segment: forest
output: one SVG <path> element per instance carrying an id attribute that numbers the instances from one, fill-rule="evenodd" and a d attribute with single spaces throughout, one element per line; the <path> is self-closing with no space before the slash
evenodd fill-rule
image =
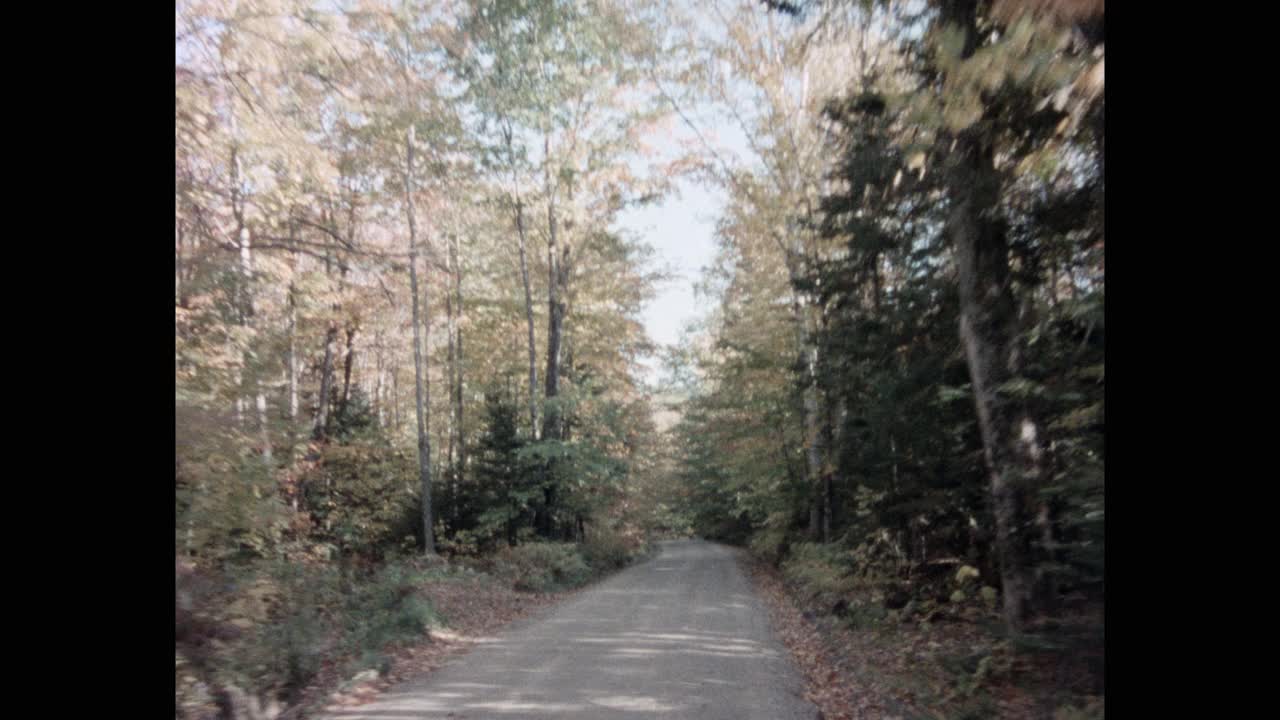
<path id="1" fill-rule="evenodd" d="M 826 717 L 1102 717 L 1105 584 L 1105 330 L 1104 13 L 1102 0 L 444 0 L 178 0 L 175 19 L 175 402 L 176 708 L 178 718 L 305 717 L 352 672 L 394 677 L 405 653 L 453 628 L 559 598 L 655 555 L 662 540 L 693 536 L 740 548 L 766 598 L 824 648 L 815 662 L 787 638 Z M 692 270 L 700 314 L 673 344 L 654 341 L 644 310 L 682 277 L 648 238 L 622 222 L 628 212 L 660 204 L 694 184 L 718 194 L 710 264 Z M 899 711 L 857 704 L 882 693 Z"/>

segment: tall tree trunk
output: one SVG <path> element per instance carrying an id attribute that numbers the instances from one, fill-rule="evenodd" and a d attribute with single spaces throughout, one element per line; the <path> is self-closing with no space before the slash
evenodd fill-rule
<path id="1" fill-rule="evenodd" d="M 467 459 L 467 451 L 464 429 L 463 385 L 464 381 L 463 346 L 463 318 L 462 271 L 459 258 L 458 238 L 454 235 L 450 245 L 451 261 L 454 271 L 455 312 L 457 320 L 457 326 L 455 334 L 455 357 L 457 368 L 453 390 L 455 417 L 454 423 L 457 435 L 457 463 L 460 473 L 465 471 Z"/>
<path id="2" fill-rule="evenodd" d="M 324 427 L 325 436 L 332 436 L 334 420 L 343 412 L 343 398 L 346 391 L 346 384 L 340 394 L 336 383 L 336 379 L 332 377 L 334 371 L 333 362 L 337 359 L 335 354 L 331 359 L 330 368 L 330 390 L 325 396 L 327 405 L 326 420 Z M 349 374 L 349 369 L 351 345 L 354 335 L 352 328 L 351 321 L 347 321 L 347 342 L 343 351 L 344 372 Z M 345 280 L 348 270 L 346 263 L 339 261 L 339 297 L 343 296 L 345 289 Z M 334 302 L 333 309 L 335 313 L 340 313 L 342 309 L 341 301 Z M 336 343 L 338 327 L 335 320 L 334 329 L 334 338 Z"/>
<path id="3" fill-rule="evenodd" d="M 1038 426 L 1026 408 L 1001 394 L 1001 386 L 1021 371 L 1017 308 L 1010 281 L 1009 250 L 1003 224 L 995 215 L 1001 195 L 1000 177 L 995 170 L 992 147 L 985 141 L 979 125 L 961 132 L 953 141 L 947 179 L 950 209 L 945 228 L 954 249 L 960 304 L 960 334 L 970 374 L 996 524 L 996 546 L 1000 562 L 1004 622 L 1013 632 L 1021 629 L 1029 614 L 1033 584 L 1026 501 L 1041 477 L 1042 456 Z M 963 57 L 971 56 L 977 43 L 976 4 L 971 0 L 947 3 L 942 20 L 957 24 L 965 34 Z"/>
<path id="4" fill-rule="evenodd" d="M 549 242 L 548 247 L 549 281 L 548 288 L 548 330 L 544 395 L 549 402 L 544 414 L 542 435 L 544 439 L 560 439 L 560 413 L 550 401 L 558 395 L 561 364 L 562 336 L 565 307 L 563 296 L 564 287 L 567 283 L 567 265 L 570 247 L 566 244 L 561 258 L 559 249 L 554 197 L 549 198 L 548 213 Z"/>
<path id="5" fill-rule="evenodd" d="M 326 436 L 329 423 L 329 409 L 332 390 L 334 352 L 338 333 L 338 324 L 336 319 L 330 319 L 325 338 L 324 357 L 322 362 L 320 387 L 317 402 L 317 407 L 313 423 L 312 438 L 317 441 L 323 440 Z"/>
<path id="6" fill-rule="evenodd" d="M 532 295 L 528 269 L 527 242 L 522 200 L 519 188 L 519 180 L 515 163 L 513 143 L 513 132 L 509 124 L 504 127 L 504 137 L 512 174 L 512 184 L 515 202 L 515 221 L 517 233 L 520 272 L 523 285 L 528 341 L 527 345 L 529 376 L 529 387 L 528 404 L 530 419 L 530 436 L 537 438 L 537 411 L 536 394 L 537 390 L 535 326 Z"/>
<path id="7" fill-rule="evenodd" d="M 1058 284 L 1059 280 L 1057 259 L 1051 257 L 1049 261 L 1050 265 L 1049 270 L 1048 295 L 1050 307 L 1056 309 L 1059 303 L 1058 298 Z"/>
<path id="8" fill-rule="evenodd" d="M 449 249 L 447 258 L 448 268 L 448 286 L 445 293 L 447 344 L 446 352 L 447 392 L 450 404 L 447 426 L 446 463 L 450 470 L 450 482 L 452 485 L 452 470 L 455 466 L 456 438 L 456 414 L 453 407 L 454 388 L 456 381 L 456 323 L 454 315 L 453 282 L 453 268 L 454 256 L 452 252 L 452 240 L 446 239 Z M 452 487 L 449 492 L 452 496 Z"/>
<path id="9" fill-rule="evenodd" d="M 542 439 L 562 440 L 561 413 L 555 401 L 558 396 L 561 367 L 562 336 L 571 246 L 567 240 L 560 249 L 555 202 L 556 187 L 553 183 L 548 138 L 544 138 L 544 155 L 546 184 L 548 196 L 548 330 L 544 396 L 547 402 L 544 412 Z M 553 463 L 547 466 L 547 484 L 544 489 L 543 533 L 549 535 L 555 533 L 554 514 L 559 499 Z"/>
<path id="10" fill-rule="evenodd" d="M 291 448 L 295 446 L 297 440 L 298 398 L 297 339 L 297 310 L 296 287 L 291 280 L 288 290 L 288 341 L 286 362 L 288 402 L 288 413 L 287 418 L 289 425 L 288 435 Z"/>
<path id="11" fill-rule="evenodd" d="M 337 414 L 340 419 L 345 419 L 348 407 L 350 387 L 350 380 L 355 353 L 354 348 L 354 343 L 359 327 L 359 317 L 353 317 L 349 322 L 346 332 L 347 338 L 344 363 L 344 378 L 342 392 L 339 400 Z M 347 222 L 345 230 L 347 248 L 354 248 L 356 240 L 357 214 L 357 196 L 353 181 L 344 175 L 339 181 L 345 180 L 344 184 L 347 192 Z M 341 263 L 341 278 L 344 285 L 348 270 L 347 263 Z"/>
<path id="12" fill-rule="evenodd" d="M 337 304 L 331 309 L 335 316 L 329 319 L 326 331 L 319 389 L 311 436 L 314 441 L 321 441 L 326 437 L 329 417 L 330 397 L 332 393 L 332 386 L 335 346 L 338 330 L 336 315 L 338 308 Z M 330 238 L 326 233 L 324 237 L 326 278 L 331 275 L 331 263 Z M 332 215 L 326 211 L 323 219 L 328 223 Z"/>
<path id="13" fill-rule="evenodd" d="M 382 429 L 386 427 L 384 400 L 385 377 L 381 340 L 376 343 L 375 349 L 376 369 L 376 382 L 374 392 L 374 404 L 376 421 L 379 428 Z"/>
<path id="14" fill-rule="evenodd" d="M 1057 580 L 1050 568 L 1058 562 L 1057 545 L 1054 532 L 1055 516 L 1053 505 L 1049 500 L 1040 502 L 1036 516 L 1036 525 L 1040 535 L 1040 556 L 1046 565 L 1038 569 L 1036 601 L 1038 606 L 1047 613 L 1054 613 L 1058 608 Z"/>
<path id="15" fill-rule="evenodd" d="M 831 458 L 833 451 L 832 405 L 822 369 L 817 364 L 820 357 L 825 357 L 826 347 L 820 347 L 815 343 L 813 349 L 813 366 L 811 379 L 814 384 L 814 395 L 818 406 L 815 420 L 817 436 L 819 440 L 817 448 L 819 466 L 821 517 L 820 532 L 823 543 L 830 543 L 833 509 L 833 470 Z M 818 315 L 816 338 L 826 337 L 825 321 L 819 308 L 813 312 Z"/>
<path id="16" fill-rule="evenodd" d="M 823 453 L 822 431 L 819 420 L 820 416 L 815 368 L 817 359 L 817 347 L 811 347 L 805 350 L 807 385 L 804 391 L 804 416 L 806 440 L 806 459 L 814 498 L 810 507 L 810 536 L 815 541 L 823 539 L 822 527 L 824 487 L 822 483 Z"/>
<path id="17" fill-rule="evenodd" d="M 829 467 L 824 466 L 824 470 L 822 478 L 823 485 L 822 492 L 823 513 L 822 520 L 822 539 L 824 543 L 829 543 L 831 540 L 833 509 L 833 477 Z"/>
<path id="18" fill-rule="evenodd" d="M 411 292 L 413 296 L 412 314 L 415 372 L 415 387 L 419 473 L 421 492 L 421 510 L 424 540 L 424 554 L 430 556 L 435 554 L 432 515 L 430 448 L 428 407 L 429 401 L 429 389 L 426 384 L 423 348 L 422 327 L 428 316 L 428 309 L 424 300 L 420 311 L 417 273 L 416 268 L 417 255 L 416 226 L 413 198 L 414 127 L 410 125 L 406 141 L 405 204 L 409 231 L 409 257 Z"/>
<path id="19" fill-rule="evenodd" d="M 813 540 L 826 540 L 829 533 L 824 531 L 826 484 L 826 428 L 824 427 L 820 385 L 818 375 L 819 349 L 813 341 L 815 333 L 811 327 L 810 311 L 802 306 L 799 297 L 793 292 L 793 313 L 795 318 L 797 340 L 801 349 L 805 378 L 805 385 L 802 396 L 806 464 L 813 500 L 810 506 L 810 534 Z M 795 270 L 791 269 L 792 278 L 796 277 Z"/>
<path id="20" fill-rule="evenodd" d="M 251 235 L 246 218 L 244 197 L 240 187 L 242 173 L 241 162 L 237 145 L 233 144 L 231 152 L 231 206 L 236 225 L 236 234 L 239 256 L 240 323 L 243 327 L 253 329 L 255 314 L 253 292 L 253 281 L 254 269 L 251 245 Z M 271 467 L 273 459 L 268 420 L 266 398 L 259 381 L 256 354 L 251 347 L 246 347 L 242 359 L 257 413 L 259 440 L 263 462 Z M 239 129 L 233 112 L 231 123 L 233 136 Z M 257 338 L 247 341 L 252 344 Z"/>
<path id="21" fill-rule="evenodd" d="M 350 382 L 355 354 L 354 345 L 354 340 L 358 330 L 357 326 L 353 324 L 347 330 L 347 337 L 344 367 L 344 381 L 338 413 L 339 419 L 346 419 L 350 395 Z"/>
<path id="22" fill-rule="evenodd" d="M 894 434 L 890 433 L 889 438 L 891 469 L 891 486 L 896 494 L 899 489 L 899 477 L 896 444 Z"/>
<path id="23" fill-rule="evenodd" d="M 825 533 L 829 541 L 834 530 L 836 518 L 835 513 L 836 506 L 835 491 L 836 487 L 843 484 L 843 480 L 839 475 L 839 456 L 844 443 L 843 429 L 846 412 L 845 399 L 828 386 L 826 390 L 824 406 L 828 409 L 824 422 L 829 430 L 829 439 L 827 457 L 827 472 L 825 476 L 824 498 L 827 505 L 824 519 Z"/>
<path id="24" fill-rule="evenodd" d="M 398 389 L 398 381 L 399 367 L 397 362 L 391 369 L 392 387 L 391 404 L 393 419 L 393 425 L 394 431 L 398 433 L 401 427 L 401 419 L 398 400 L 399 396 Z"/>
<path id="25" fill-rule="evenodd" d="M 825 414 L 822 410 L 821 395 L 818 375 L 819 349 L 813 341 L 818 328 L 813 307 L 806 307 L 796 287 L 800 276 L 797 253 L 785 242 L 786 234 L 775 231 L 774 238 L 782 254 L 791 287 L 791 304 L 794 336 L 800 363 L 804 370 L 804 386 L 799 398 L 799 414 L 802 419 L 806 470 L 811 491 L 809 509 L 809 535 L 814 542 L 825 537 L 823 527 L 826 512 L 824 506 L 827 489 L 825 461 L 827 430 L 823 421 Z"/>
<path id="26" fill-rule="evenodd" d="M 242 395 L 244 380 L 244 372 L 242 368 L 236 368 L 233 373 L 233 380 L 236 390 L 234 408 L 235 426 L 239 429 L 243 429 L 245 424 L 244 416 L 245 408 L 244 396 Z"/>
<path id="27" fill-rule="evenodd" d="M 1006 245 L 999 231 L 991 230 L 964 201 L 953 211 L 950 230 L 956 253 L 961 302 L 960 333 L 970 373 L 997 529 L 997 552 L 1000 559 L 1006 624 L 1013 630 L 1020 629 L 1030 610 L 1031 572 L 1028 539 L 1024 528 L 1027 513 L 1025 505 L 1029 492 L 1039 478 L 1041 461 L 1038 426 L 1025 409 L 1001 396 L 999 388 L 1019 371 L 1012 327 L 1013 302 L 1007 282 Z"/>
<path id="28" fill-rule="evenodd" d="M 273 452 L 268 423 L 268 410 L 266 396 L 260 385 L 255 380 L 255 404 L 258 419 L 263 461 L 270 467 L 273 462 Z"/>
<path id="29" fill-rule="evenodd" d="M 537 390 L 536 361 L 536 344 L 533 305 L 529 276 L 522 206 L 521 201 L 517 199 L 517 222 L 519 242 L 519 260 L 524 292 L 528 339 L 529 373 L 529 390 L 528 401 L 530 420 L 530 433 L 532 437 L 537 437 L 537 409 L 536 394 Z"/>
<path id="30" fill-rule="evenodd" d="M 187 308 L 187 300 L 184 290 L 183 278 L 184 270 L 184 223 L 180 218 L 176 220 L 176 261 L 175 266 L 176 300 L 178 307 Z"/>
<path id="31" fill-rule="evenodd" d="M 296 512 L 299 508 L 299 493 L 293 471 L 297 461 L 298 439 L 298 410 L 299 406 L 298 391 L 297 346 L 297 313 L 296 286 L 291 278 L 287 292 L 288 310 L 288 341 L 286 363 L 288 401 L 286 421 L 288 426 L 287 433 L 288 446 L 289 488 L 292 509 Z"/>
<path id="32" fill-rule="evenodd" d="M 561 372 L 563 377 L 574 378 L 574 361 L 571 329 L 566 327 L 562 334 L 563 359 Z M 572 440 L 572 416 L 562 415 L 559 436 L 560 440 L 567 443 Z M 566 298 L 564 316 L 568 317 L 572 311 L 565 292 Z"/>
<path id="33" fill-rule="evenodd" d="M 462 341 L 460 323 L 462 309 L 461 286 L 461 272 L 457 248 L 458 242 L 456 234 L 451 234 L 448 238 L 449 287 L 445 290 L 449 340 L 448 345 L 450 414 L 448 448 L 450 505 L 449 514 L 451 525 L 457 526 L 457 490 L 465 465 L 465 442 L 462 425 L 463 414 L 462 401 Z"/>

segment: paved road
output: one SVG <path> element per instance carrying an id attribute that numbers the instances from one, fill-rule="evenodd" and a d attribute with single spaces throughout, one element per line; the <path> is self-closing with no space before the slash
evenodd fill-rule
<path id="1" fill-rule="evenodd" d="M 737 720 L 813 720 L 817 712 L 802 696 L 802 682 L 784 647 L 769 634 L 766 612 L 728 548 L 699 540 L 664 542 L 655 557 L 614 576 L 540 616 L 523 621 L 424 678 L 387 691 L 375 703 L 330 713 L 332 720 L 406 720 L 424 718 L 570 718 L 575 719 L 686 718 Z"/>

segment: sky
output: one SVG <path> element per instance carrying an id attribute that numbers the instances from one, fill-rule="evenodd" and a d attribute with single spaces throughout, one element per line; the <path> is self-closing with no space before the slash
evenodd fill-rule
<path id="1" fill-rule="evenodd" d="M 642 318 L 650 339 L 661 347 L 678 344 L 682 330 L 691 322 L 704 316 L 710 299 L 695 297 L 694 286 L 699 279 L 703 268 L 711 263 L 715 252 L 715 226 L 726 200 L 724 188 L 683 177 L 674 192 L 665 197 L 662 202 L 642 208 L 629 208 L 620 214 L 612 228 L 628 232 L 652 246 L 656 252 L 655 263 L 672 271 L 672 278 L 661 285 L 655 298 L 645 307 Z M 746 158 L 749 152 L 745 138 L 736 126 L 707 119 L 715 114 L 695 111 L 688 114 L 699 123 L 699 133 L 715 145 L 718 153 L 725 157 Z M 694 136 L 687 126 L 680 125 L 666 139 L 654 143 L 662 156 L 673 156 L 678 153 L 679 143 Z M 644 362 L 647 380 L 652 384 L 661 381 L 661 348 L 658 354 Z"/>
<path id="2" fill-rule="evenodd" d="M 643 208 L 629 209 L 621 215 L 615 226 L 628 231 L 653 246 L 657 253 L 657 263 L 670 269 L 674 275 L 660 286 L 657 297 L 644 308 L 643 320 L 649 336 L 656 343 L 670 345 L 677 344 L 682 328 L 700 315 L 693 288 L 704 266 L 710 264 L 715 250 L 714 235 L 715 222 L 723 203 L 722 190 L 686 180 L 679 183 L 679 193 L 667 196 L 662 203 Z"/>

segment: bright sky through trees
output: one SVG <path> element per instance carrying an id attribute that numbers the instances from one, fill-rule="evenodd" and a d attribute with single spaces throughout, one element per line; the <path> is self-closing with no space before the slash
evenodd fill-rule
<path id="1" fill-rule="evenodd" d="M 638 236 L 654 247 L 659 256 L 657 262 L 672 271 L 672 278 L 660 285 L 657 296 L 644 308 L 643 318 L 647 334 L 659 348 L 675 345 L 686 327 L 704 316 L 705 300 L 700 302 L 693 290 L 703 268 L 712 261 L 715 249 L 715 222 L 722 212 L 725 201 L 724 189 L 718 185 L 683 177 L 678 184 L 678 190 L 654 205 L 632 208 L 621 213 L 613 228 Z M 751 152 L 739 128 L 733 124 L 717 120 L 710 112 L 688 112 L 691 121 L 697 123 L 698 131 L 725 157 L 751 158 Z M 672 135 L 653 143 L 663 157 L 675 157 L 683 143 L 698 143 L 697 139 L 686 124 L 674 126 Z M 644 363 L 650 383 L 661 381 L 660 354 Z"/>

